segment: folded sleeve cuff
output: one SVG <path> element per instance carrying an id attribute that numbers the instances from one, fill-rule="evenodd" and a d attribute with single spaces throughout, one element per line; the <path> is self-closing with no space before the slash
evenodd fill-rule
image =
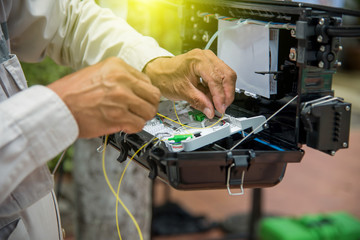
<path id="1" fill-rule="evenodd" d="M 34 86 L 13 96 L 4 103 L 9 106 L 3 108 L 7 112 L 6 114 L 11 118 L 14 125 L 21 131 L 21 135 L 25 138 L 28 145 L 28 150 L 27 154 L 31 155 L 38 164 L 41 165 L 55 156 L 71 144 L 77 139 L 79 132 L 78 126 L 70 111 L 62 100 L 58 96 L 57 94 L 48 88 L 43 86 Z"/>

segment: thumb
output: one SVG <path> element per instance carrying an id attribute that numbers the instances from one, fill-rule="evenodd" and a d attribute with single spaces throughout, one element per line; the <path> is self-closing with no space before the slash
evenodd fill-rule
<path id="1" fill-rule="evenodd" d="M 209 97 L 199 90 L 197 88 L 193 87 L 188 92 L 186 96 L 186 101 L 191 104 L 192 107 L 204 113 L 207 117 L 211 119 L 214 117 L 215 113 L 213 104 Z"/>

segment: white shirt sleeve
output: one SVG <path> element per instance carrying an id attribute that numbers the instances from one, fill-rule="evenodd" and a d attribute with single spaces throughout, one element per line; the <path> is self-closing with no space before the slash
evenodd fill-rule
<path id="1" fill-rule="evenodd" d="M 8 16 L 8 27 L 12 52 L 18 55 L 21 60 L 33 62 L 39 61 L 47 54 L 59 64 L 70 66 L 77 69 L 94 64 L 111 56 L 118 56 L 132 66 L 139 70 L 143 69 L 147 62 L 155 58 L 163 56 L 173 56 L 169 52 L 159 47 L 155 40 L 141 35 L 132 28 L 122 19 L 116 16 L 109 10 L 98 7 L 93 0 L 14 0 L 7 2 L 10 7 L 5 9 Z M 1 159 L 0 176 L 0 216 L 9 215 L 27 206 L 43 195 L 29 186 L 42 181 L 48 181 L 46 176 L 41 179 L 35 179 L 31 176 L 42 170 L 44 164 L 74 142 L 78 135 L 78 128 L 75 120 L 66 106 L 60 98 L 48 88 L 37 86 L 22 91 L 0 103 L 0 155 Z M 11 206 L 9 202 L 19 205 Z"/>
<path id="2" fill-rule="evenodd" d="M 35 86 L 18 93 L 0 104 L 0 154 L 1 158 L 0 179 L 0 204 L 8 198 L 11 194 L 19 185 L 26 178 L 45 164 L 49 159 L 53 158 L 60 152 L 73 143 L 78 136 L 78 130 L 77 123 L 64 103 L 54 92 L 46 87 L 40 86 Z M 24 188 L 22 196 L 17 196 L 13 195 L 14 202 L 19 204 L 18 208 L 22 208 L 34 201 L 31 196 L 26 202 L 27 194 L 30 196 L 40 194 L 31 191 L 34 189 L 28 189 Z M 0 216 L 12 212 L 5 208 L 0 207 Z M 44 196 L 43 192 L 38 198 Z"/>
<path id="3" fill-rule="evenodd" d="M 121 18 L 114 15 L 109 9 L 105 9 L 97 6 L 93 0 L 43 0 L 33 1 L 13 0 L 15 4 L 27 4 L 20 11 L 19 8 L 13 8 L 11 15 L 15 17 L 21 16 L 24 21 L 19 21 L 9 24 L 11 42 L 13 52 L 17 54 L 20 59 L 27 61 L 38 61 L 46 54 L 59 64 L 69 66 L 75 69 L 79 69 L 86 66 L 94 64 L 111 56 L 117 56 L 135 68 L 141 71 L 148 62 L 155 58 L 163 56 L 172 56 L 172 54 L 160 47 L 156 41 L 152 38 L 144 36 L 139 33 L 130 26 Z"/>

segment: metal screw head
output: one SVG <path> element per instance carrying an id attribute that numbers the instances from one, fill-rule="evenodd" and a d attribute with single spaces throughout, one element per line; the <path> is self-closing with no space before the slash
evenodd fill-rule
<path id="1" fill-rule="evenodd" d="M 291 29 L 290 32 L 292 37 L 296 37 L 296 33 L 295 29 Z"/>
<path id="2" fill-rule="evenodd" d="M 318 63 L 318 67 L 320 68 L 324 68 L 324 63 L 325 62 L 321 61 Z"/>
<path id="3" fill-rule="evenodd" d="M 326 58 L 327 58 L 327 61 L 332 62 L 335 58 L 335 57 L 333 53 L 329 53 Z"/>
<path id="4" fill-rule="evenodd" d="M 290 60 L 294 60 L 295 59 L 295 55 L 292 51 L 289 55 Z"/>
<path id="5" fill-rule="evenodd" d="M 341 46 L 338 46 L 338 51 L 342 51 L 343 50 L 343 46 L 339 45 Z"/>
<path id="6" fill-rule="evenodd" d="M 295 48 L 291 48 L 290 51 L 289 55 L 289 59 L 292 61 L 296 61 L 297 57 L 296 50 Z"/>
<path id="7" fill-rule="evenodd" d="M 336 61 L 335 63 L 335 67 L 341 67 L 342 66 L 342 62 L 340 61 Z"/>
<path id="8" fill-rule="evenodd" d="M 325 52 L 326 48 L 324 45 L 321 45 L 319 50 L 322 52 Z"/>
<path id="9" fill-rule="evenodd" d="M 347 142 L 343 142 L 342 146 L 345 148 L 349 147 L 348 146 L 348 143 Z"/>
<path id="10" fill-rule="evenodd" d="M 320 44 L 323 40 L 323 37 L 324 36 L 320 35 L 317 37 L 317 40 Z"/>
<path id="11" fill-rule="evenodd" d="M 325 19 L 323 18 L 322 17 L 319 21 L 320 26 L 321 25 L 324 25 L 325 23 Z"/>
<path id="12" fill-rule="evenodd" d="M 337 151 L 331 151 L 330 155 L 331 154 L 333 156 L 335 156 L 336 152 Z"/>
<path id="13" fill-rule="evenodd" d="M 346 106 L 345 109 L 346 111 L 350 111 L 351 107 L 350 109 L 350 106 Z"/>
<path id="14" fill-rule="evenodd" d="M 264 129 L 268 129 L 269 128 L 269 124 L 267 123 L 266 122 L 263 126 Z"/>

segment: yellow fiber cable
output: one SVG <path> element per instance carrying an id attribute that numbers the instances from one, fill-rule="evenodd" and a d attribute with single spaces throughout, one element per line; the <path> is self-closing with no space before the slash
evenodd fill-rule
<path id="1" fill-rule="evenodd" d="M 223 118 L 224 114 L 223 113 L 221 117 L 218 121 L 211 125 L 203 128 L 198 128 L 185 125 L 179 122 L 165 116 L 159 113 L 157 113 L 157 115 L 166 119 L 186 128 L 197 129 L 203 129 L 210 128 L 214 126 L 220 122 Z"/>
<path id="2" fill-rule="evenodd" d="M 122 173 L 121 177 L 119 181 L 116 195 L 119 196 L 119 193 L 122 181 L 124 177 L 126 171 L 129 165 L 133 159 L 148 143 L 145 143 L 144 145 L 137 150 L 129 160 L 124 169 Z M 118 233 L 120 232 L 119 228 L 118 217 L 118 202 L 120 201 L 117 201 L 116 204 L 116 221 L 118 232 Z M 135 224 L 137 229 L 139 233 L 140 239 L 142 240 L 143 238 L 141 234 L 141 230 L 140 230 L 138 225 L 135 220 L 134 224 Z M 136 219 L 132 218 L 134 222 L 134 220 Z"/>
<path id="3" fill-rule="evenodd" d="M 122 240 L 122 238 L 120 232 L 118 218 L 118 203 L 122 204 L 121 205 L 130 217 L 134 224 L 138 232 L 140 240 L 143 240 L 143 238 L 141 230 L 136 220 L 132 214 L 120 198 L 119 195 L 120 188 L 126 171 L 129 165 L 133 159 L 149 142 L 146 143 L 137 150 L 129 160 L 124 169 L 120 178 L 116 193 L 109 180 L 106 172 L 105 163 L 105 155 L 108 138 L 108 135 L 106 135 L 104 143 L 104 147 L 102 157 L 102 163 L 103 173 L 107 184 L 109 188 L 117 200 L 116 203 L 116 222 L 118 235 L 120 240 Z M 171 119 L 159 113 L 157 113 L 157 115 L 169 120 L 185 128 L 200 129 L 210 128 L 214 126 L 219 123 L 222 119 L 224 115 L 224 113 L 218 121 L 211 125 L 204 128 L 197 128 L 185 125 L 181 123 L 176 110 L 175 103 L 174 101 L 174 106 L 175 112 L 178 122 Z"/>
<path id="4" fill-rule="evenodd" d="M 118 195 L 118 193 L 115 193 L 115 192 L 109 180 L 106 172 L 105 163 L 105 153 L 108 139 L 108 135 L 106 135 L 104 143 L 104 147 L 102 157 L 102 163 L 103 173 L 108 186 L 111 191 L 115 197 L 116 197 L 117 201 L 116 203 L 120 202 L 120 203 L 132 220 L 138 232 L 140 240 L 143 240 L 143 236 L 142 235 L 141 230 L 137 222 L 131 213 L 122 201 Z M 130 161 L 129 161 L 124 170 L 120 180 L 119 185 L 120 186 L 123 176 L 128 165 L 129 165 Z M 148 144 L 144 144 L 132 157 L 131 160 L 132 160 L 135 155 L 144 147 Z M 120 230 L 118 224 L 118 220 L 117 223 L 117 227 L 119 238 L 121 240 Z M 119 189 L 120 187 L 117 188 Z"/>

